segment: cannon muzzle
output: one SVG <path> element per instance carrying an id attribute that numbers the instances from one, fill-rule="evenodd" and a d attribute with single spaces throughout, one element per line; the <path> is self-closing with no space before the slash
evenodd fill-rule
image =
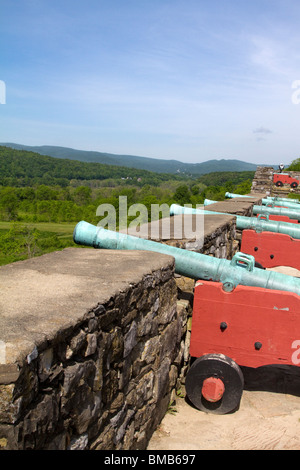
<path id="1" fill-rule="evenodd" d="M 230 198 L 251 198 L 256 196 L 243 195 L 227 192 L 225 193 L 225 197 Z"/>
<path id="2" fill-rule="evenodd" d="M 218 202 L 218 201 L 207 199 L 205 199 L 204 202 L 204 206 L 206 206 L 214 204 Z"/>
<path id="3" fill-rule="evenodd" d="M 90 246 L 96 248 L 122 250 L 143 250 L 157 252 L 174 257 L 175 261 L 175 272 L 184 276 L 197 280 L 206 280 L 210 281 L 221 282 L 225 291 L 231 292 L 238 285 L 262 287 L 268 289 L 288 291 L 300 295 L 300 279 L 280 273 L 260 269 L 255 267 L 255 260 L 253 256 L 237 253 L 232 260 L 214 258 L 210 256 L 163 244 L 149 240 L 131 236 L 123 233 L 115 232 L 81 221 L 76 226 L 74 230 L 73 237 L 75 244 Z"/>

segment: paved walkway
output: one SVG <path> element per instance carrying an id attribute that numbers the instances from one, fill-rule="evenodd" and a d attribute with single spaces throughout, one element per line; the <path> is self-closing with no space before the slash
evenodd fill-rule
<path id="1" fill-rule="evenodd" d="M 153 435 L 147 450 L 281 450 L 300 450 L 300 368 L 296 367 L 281 366 L 268 368 L 254 369 L 244 369 L 245 387 L 239 409 L 233 413 L 225 415 L 215 415 L 197 410 L 184 399 L 178 397 L 172 409 L 174 413 L 168 412 L 159 427 Z M 289 268 L 276 268 L 275 270 L 299 277 L 299 271 Z"/>
<path id="2" fill-rule="evenodd" d="M 148 450 L 300 450 L 300 397 L 289 395 L 255 391 L 244 391 L 239 410 L 234 413 L 226 415 L 214 415 L 199 411 L 190 406 L 184 398 L 177 399 L 175 414 L 168 413 L 165 417 L 149 443 Z"/>

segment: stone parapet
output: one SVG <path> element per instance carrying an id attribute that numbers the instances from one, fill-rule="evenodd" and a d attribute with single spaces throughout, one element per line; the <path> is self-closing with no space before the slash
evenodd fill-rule
<path id="1" fill-rule="evenodd" d="M 255 194 L 257 195 L 250 194 L 251 197 L 240 197 L 229 199 L 223 201 L 217 202 L 206 207 L 206 210 L 210 212 L 219 212 L 232 215 L 234 231 L 232 237 L 230 237 L 230 244 L 232 248 L 228 253 L 227 259 L 231 259 L 232 257 L 240 248 L 242 234 L 240 230 L 236 230 L 236 219 L 235 215 L 249 217 L 253 217 L 253 205 L 260 205 L 264 195 L 260 194 Z M 225 232 L 223 229 L 223 235 Z M 228 240 L 227 245 L 228 247 Z"/>
<path id="2" fill-rule="evenodd" d="M 0 267 L 1 296 L 0 310 L 0 448 L 22 450 L 113 449 L 144 449 L 153 431 L 165 414 L 182 369 L 186 352 L 185 337 L 187 329 L 189 304 L 177 299 L 177 288 L 174 276 L 174 261 L 172 257 L 150 252 L 120 252 L 83 248 L 71 248 L 29 260 Z"/>
<path id="3" fill-rule="evenodd" d="M 213 254 L 215 257 L 231 259 L 236 250 L 234 246 L 235 234 L 235 218 L 227 214 L 224 209 L 224 214 L 198 216 L 200 221 L 199 225 L 200 229 L 196 231 L 195 215 L 178 215 L 162 219 L 142 225 L 139 231 L 128 230 L 128 234 L 155 241 L 191 251 L 207 254 Z M 193 236 L 187 237 L 185 233 L 186 228 L 189 234 L 192 228 L 194 232 Z M 153 234 L 157 235 L 153 239 Z"/>
<path id="4" fill-rule="evenodd" d="M 251 193 L 252 194 L 258 193 L 263 194 L 266 196 L 270 196 L 271 194 L 273 183 L 273 174 L 275 171 L 273 167 L 257 167 L 257 169 L 254 178 L 252 182 Z"/>

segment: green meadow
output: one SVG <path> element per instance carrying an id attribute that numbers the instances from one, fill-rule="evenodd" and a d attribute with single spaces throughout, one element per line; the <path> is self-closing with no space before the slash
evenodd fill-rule
<path id="1" fill-rule="evenodd" d="M 70 246 L 76 246 L 73 241 L 73 231 L 76 223 L 55 223 L 49 222 L 29 223 L 29 224 L 18 222 L 0 221 L 0 265 L 2 265 L 44 254 L 50 252 L 63 249 Z"/>

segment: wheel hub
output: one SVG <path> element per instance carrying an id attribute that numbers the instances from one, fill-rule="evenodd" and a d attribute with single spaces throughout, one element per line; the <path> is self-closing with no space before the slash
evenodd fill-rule
<path id="1" fill-rule="evenodd" d="M 203 381 L 202 390 L 202 396 L 208 401 L 214 403 L 219 401 L 222 397 L 224 393 L 225 389 L 224 383 L 221 379 L 213 377 L 209 377 Z"/>

